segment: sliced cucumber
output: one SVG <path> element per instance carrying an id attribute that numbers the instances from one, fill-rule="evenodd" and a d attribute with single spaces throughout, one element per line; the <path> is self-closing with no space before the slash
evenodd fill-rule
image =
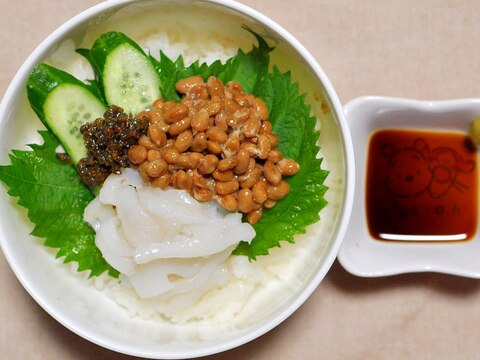
<path id="1" fill-rule="evenodd" d="M 91 122 L 105 113 L 105 106 L 92 94 L 81 87 L 70 84 L 62 84 L 54 89 L 46 100 L 44 106 L 44 110 L 46 121 L 49 125 L 51 131 L 60 139 L 65 150 L 71 157 L 75 164 L 82 158 L 87 156 L 87 150 L 84 144 L 83 136 L 80 132 L 80 127 L 87 122 Z M 62 119 L 62 121 L 57 120 Z"/>
<path id="2" fill-rule="evenodd" d="M 86 156 L 87 151 L 84 145 L 83 138 L 79 130 L 81 125 L 93 121 L 98 117 L 102 117 L 106 109 L 106 105 L 96 97 L 94 92 L 85 84 L 71 75 L 65 72 L 45 64 L 38 64 L 32 72 L 27 82 L 27 95 L 33 109 L 44 124 L 58 139 L 75 164 L 82 158 Z"/>
<path id="3" fill-rule="evenodd" d="M 97 39 L 88 55 L 93 63 L 99 79 L 100 79 L 106 100 L 108 104 L 122 107 L 126 113 L 130 113 L 135 114 L 150 107 L 153 102 L 161 96 L 160 87 L 160 78 L 154 66 L 149 57 L 144 52 L 139 45 L 122 33 L 114 32 L 109 32 L 101 36 Z"/>

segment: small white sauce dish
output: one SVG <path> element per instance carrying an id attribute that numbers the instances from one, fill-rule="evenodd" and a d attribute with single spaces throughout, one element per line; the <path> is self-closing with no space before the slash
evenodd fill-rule
<path id="1" fill-rule="evenodd" d="M 439 101 L 421 101 L 382 97 L 361 97 L 351 101 L 344 107 L 353 142 L 356 162 L 355 200 L 349 227 L 338 257 L 339 261 L 347 271 L 357 276 L 368 277 L 386 276 L 414 272 L 438 272 L 473 278 L 480 278 L 480 238 L 478 230 L 469 241 L 438 241 L 434 242 L 394 241 L 384 241 L 373 238 L 369 231 L 367 219 L 366 194 L 367 168 L 369 146 L 372 135 L 379 130 L 394 129 L 398 130 L 437 131 L 468 134 L 472 120 L 480 114 L 480 99 L 463 99 Z"/>

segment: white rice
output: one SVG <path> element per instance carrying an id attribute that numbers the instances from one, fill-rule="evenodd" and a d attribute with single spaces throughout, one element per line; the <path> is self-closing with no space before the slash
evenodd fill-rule
<path id="1" fill-rule="evenodd" d="M 210 40 L 202 44 L 202 46 L 176 42 L 170 40 L 170 37 L 166 34 L 158 34 L 145 39 L 141 44 L 145 52 L 149 53 L 156 58 L 158 58 L 161 51 L 167 55 L 170 59 L 175 60 L 181 55 L 183 58 L 185 65 L 187 66 L 198 60 L 210 64 L 219 59 L 223 63 L 237 53 L 238 49 L 231 47 L 226 47 L 214 40 Z"/>

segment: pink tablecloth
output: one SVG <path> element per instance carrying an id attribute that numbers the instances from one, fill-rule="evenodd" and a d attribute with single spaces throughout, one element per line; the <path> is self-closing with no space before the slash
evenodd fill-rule
<path id="1" fill-rule="evenodd" d="M 382 95 L 426 99 L 480 97 L 480 2 L 473 0 L 362 0 L 298 0 L 294 1 L 244 0 L 242 2 L 270 16 L 297 37 L 316 58 L 332 81 L 343 103 L 361 95 Z M 322 284 L 300 310 L 279 327 L 259 339 L 240 348 L 211 358 L 220 359 L 480 359 L 480 281 L 437 274 L 415 274 L 377 279 L 364 279 L 349 275 L 337 262 Z M 70 332 L 45 313 L 30 297 L 15 278 L 4 258 L 0 254 L 0 359 L 116 359 L 127 358 L 92 344 Z M 24 0 L 18 1 L 0 0 L 2 19 L 0 23 L 0 96 L 4 92 L 18 67 L 38 43 L 59 25 L 80 11 L 100 1 L 96 0 Z"/>

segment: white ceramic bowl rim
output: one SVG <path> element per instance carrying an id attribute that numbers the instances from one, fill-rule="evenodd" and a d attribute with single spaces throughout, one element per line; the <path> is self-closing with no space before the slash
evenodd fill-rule
<path id="1" fill-rule="evenodd" d="M 55 309 L 38 296 L 26 280 L 21 270 L 17 265 L 15 259 L 11 257 L 8 244 L 4 231 L 0 227 L 0 245 L 11 268 L 23 286 L 41 307 L 61 324 L 82 337 L 96 344 L 115 351 L 131 355 L 153 358 L 189 358 L 203 356 L 221 352 L 240 346 L 268 332 L 287 318 L 301 306 L 312 293 L 323 279 L 333 263 L 336 257 L 347 228 L 353 203 L 354 179 L 354 161 L 353 146 L 344 115 L 342 106 L 331 83 L 322 69 L 310 53 L 288 32 L 275 22 L 259 12 L 239 3 L 229 0 L 199 0 L 208 3 L 217 4 L 234 10 L 256 20 L 282 37 L 300 54 L 321 81 L 325 89 L 339 124 L 345 157 L 345 193 L 340 216 L 343 220 L 338 229 L 336 237 L 322 266 L 309 283 L 296 299 L 277 316 L 251 332 L 222 344 L 200 349 L 186 350 L 182 352 L 164 352 L 155 354 L 147 353 L 141 349 L 126 346 L 120 347 L 93 337 L 87 332 L 64 320 L 57 314 Z M 36 48 L 21 66 L 7 89 L 0 105 L 0 114 L 7 114 L 16 94 L 24 84 L 27 76 L 31 70 L 47 53 L 51 46 L 55 43 L 66 33 L 85 21 L 109 9 L 135 2 L 137 0 L 108 0 L 84 11 L 69 20 L 54 31 Z"/>

